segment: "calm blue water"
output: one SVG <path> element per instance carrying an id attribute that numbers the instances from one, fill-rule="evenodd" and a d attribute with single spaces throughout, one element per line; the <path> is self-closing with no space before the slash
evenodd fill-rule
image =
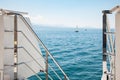
<path id="1" fill-rule="evenodd" d="M 79 29 L 79 32 L 77 33 L 73 31 L 76 29 L 70 28 L 49 28 L 37 27 L 33 29 L 35 30 L 35 31 L 40 38 L 47 47 L 51 53 L 61 66 L 70 79 L 71 80 L 99 80 L 101 79 L 102 71 L 102 34 L 100 29 Z M 49 60 L 49 63 L 52 64 L 52 65 L 59 74 L 61 74 L 59 70 L 51 63 L 51 60 Z M 55 76 L 53 73 L 51 76 Z M 59 79 L 55 78 L 53 79 L 57 80 Z"/>

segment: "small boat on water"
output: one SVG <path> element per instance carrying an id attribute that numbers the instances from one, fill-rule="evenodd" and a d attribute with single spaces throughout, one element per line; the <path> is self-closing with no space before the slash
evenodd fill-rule
<path id="1" fill-rule="evenodd" d="M 78 27 L 78 26 L 77 24 L 75 32 L 79 32 Z"/>
<path id="2" fill-rule="evenodd" d="M 74 32 L 78 32 L 80 31 L 76 31 Z"/>

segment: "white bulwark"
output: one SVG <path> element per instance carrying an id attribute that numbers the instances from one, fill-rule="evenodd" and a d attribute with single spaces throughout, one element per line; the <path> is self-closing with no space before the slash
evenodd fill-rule
<path id="1" fill-rule="evenodd" d="M 29 21 L 27 20 L 30 18 L 26 17 L 22 17 L 26 13 L 12 11 L 0 9 L 0 80 L 13 80 L 17 79 L 22 80 L 27 78 L 33 75 L 37 75 L 35 74 L 41 71 L 45 72 L 45 62 L 42 55 L 41 50 L 40 50 L 38 41 L 33 33 L 33 32 L 29 26 L 30 25 L 31 25 Z M 22 14 L 22 16 L 21 16 L 16 13 Z M 15 20 L 15 16 L 17 16 L 16 18 Z M 16 32 L 17 34 L 17 35 L 15 34 Z M 40 77 L 38 76 L 37 76 L 38 78 Z M 27 21 L 29 22 L 24 22 Z M 15 29 L 16 27 L 16 31 Z M 15 41 L 16 40 L 18 41 Z"/>
<path id="2" fill-rule="evenodd" d="M 114 80 L 120 80 L 120 9 L 116 14 L 115 20 L 117 20 L 115 22 L 116 26 L 115 24 L 116 30 L 116 32 L 115 37 L 116 35 L 115 43 L 116 47 L 115 45 L 116 50 L 116 54 L 115 65 L 115 70 L 116 74 L 115 72 L 116 76 L 116 79 Z"/>

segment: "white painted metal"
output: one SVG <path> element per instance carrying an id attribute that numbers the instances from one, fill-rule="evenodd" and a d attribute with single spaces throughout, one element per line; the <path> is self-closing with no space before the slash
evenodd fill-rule
<path id="1" fill-rule="evenodd" d="M 120 10 L 120 6 L 118 6 L 120 5 L 116 6 L 110 10 L 111 13 L 116 11 L 119 10 Z"/>
<path id="2" fill-rule="evenodd" d="M 23 35 L 18 32 L 18 47 L 22 47 L 21 46 L 25 48 L 32 56 L 31 58 L 28 54 L 29 53 L 27 53 L 22 49 L 18 48 L 18 63 L 24 62 L 25 63 L 29 66 L 31 67 L 29 68 L 24 65 L 19 65 L 18 68 L 18 76 L 19 76 L 18 78 L 20 79 L 29 77 L 35 74 L 34 72 L 29 69 L 35 69 L 33 70 L 37 73 L 41 70 L 45 71 L 45 63 L 41 52 L 39 48 L 39 47 L 38 43 L 39 44 L 37 40 L 33 34 L 26 26 L 27 26 L 20 18 L 19 16 L 18 19 L 18 31 L 22 31 L 32 43 L 38 50 L 36 51 L 33 47 L 24 36 L 25 35 Z M 5 13 L 9 13 L 9 10 L 1 10 L 0 19 L 0 69 L 1 75 L 0 73 L 1 78 L 0 80 L 3 80 L 3 69 L 4 71 L 4 80 L 14 80 L 14 71 L 13 67 L 14 63 L 14 34 L 14 16 L 12 15 L 8 15 Z M 39 64 L 39 65 L 32 59 L 34 58 Z M 9 31 L 13 31 L 11 32 L 4 32 L 5 30 Z M 10 48 L 8 49 L 3 49 L 5 48 Z M 1 13 L 3 12 L 4 14 Z M 38 52 L 39 50 L 39 54 Z M 39 55 L 40 54 L 42 55 Z M 39 66 L 40 65 L 42 66 Z"/>
<path id="3" fill-rule="evenodd" d="M 115 49 L 113 42 L 114 42 L 114 38 L 113 40 L 114 35 L 112 34 L 107 34 L 107 42 L 108 50 L 107 50 L 109 53 L 108 58 L 110 66 L 110 68 L 108 72 L 109 73 L 113 75 L 108 75 L 108 78 L 111 79 L 115 80 L 115 53 L 114 49 Z M 107 20 L 107 32 L 111 32 L 111 30 L 108 19 Z M 111 55 L 110 56 L 110 54 L 111 54 Z"/>
<path id="4" fill-rule="evenodd" d="M 18 45 L 25 48 L 30 54 L 32 57 L 29 56 L 24 49 L 19 49 L 18 52 L 18 57 L 19 55 L 18 61 L 19 63 L 24 62 L 25 62 L 36 71 L 37 71 L 37 72 L 41 70 L 45 71 L 45 63 L 43 57 L 38 54 L 40 53 L 42 55 L 40 50 L 39 47 L 37 39 L 35 37 L 31 32 L 26 26 L 29 26 L 25 24 L 20 18 L 19 16 L 18 18 L 18 30 L 21 31 L 27 36 L 25 37 L 24 35 L 20 33 L 17 34 L 19 34 L 18 37 Z M 29 72 L 29 70 L 27 71 L 26 68 L 22 67 L 25 65 L 22 66 L 22 65 L 18 67 L 19 69 L 19 75 L 30 76 L 31 74 L 32 73 L 28 74 L 22 72 L 22 71 Z M 36 49 L 34 49 L 34 47 L 29 43 L 31 42 L 32 42 L 32 44 L 37 48 L 37 52 Z M 40 64 L 37 64 L 34 60 L 33 62 L 33 58 L 37 60 L 36 61 Z M 30 42 L 26 39 L 26 37 L 30 40 Z M 22 59 L 23 58 L 25 59 Z"/>
<path id="5" fill-rule="evenodd" d="M 10 13 L 18 13 L 23 15 L 27 15 L 29 13 L 25 12 L 15 11 L 11 10 L 1 9 L 0 10 L 1 11 L 5 14 Z"/>
<path id="6" fill-rule="evenodd" d="M 4 64 L 3 60 L 4 50 L 4 45 L 3 47 L 4 43 L 4 26 L 3 22 L 4 24 L 3 17 L 1 14 L 3 13 L 1 11 L 0 18 L 0 45 L 3 45 L 1 46 L 0 47 L 0 79 L 3 80 L 3 72 L 4 68 L 3 64 Z"/>
<path id="7" fill-rule="evenodd" d="M 107 62 L 105 61 L 103 61 L 103 72 L 101 80 L 106 80 L 107 78 L 107 71 L 108 73 L 107 66 Z"/>
<path id="8" fill-rule="evenodd" d="M 117 20 L 115 22 L 116 26 L 115 24 L 116 30 L 116 32 L 115 37 L 116 35 L 115 43 L 116 47 L 115 45 L 116 50 L 116 54 L 115 67 L 116 75 L 115 73 L 116 77 L 115 75 L 116 79 L 114 80 L 120 80 L 120 11 L 118 11 L 115 16 L 115 20 Z"/>
<path id="9" fill-rule="evenodd" d="M 4 65 L 13 65 L 14 63 L 14 49 L 5 49 L 4 54 Z M 3 15 L 4 17 L 3 21 L 4 19 L 4 30 L 9 30 L 14 31 L 14 20 L 13 16 L 9 16 L 6 14 Z M 10 47 L 14 48 L 14 33 L 12 32 L 13 33 L 9 32 L 11 33 L 7 32 L 4 32 L 4 47 Z M 14 67 L 12 66 L 13 67 L 9 66 L 4 66 L 4 73 L 6 80 L 9 76 L 10 78 L 10 80 L 14 80 Z"/>

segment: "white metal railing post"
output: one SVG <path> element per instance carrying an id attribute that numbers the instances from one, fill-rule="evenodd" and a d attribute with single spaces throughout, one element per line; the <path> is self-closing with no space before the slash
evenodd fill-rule
<path id="1" fill-rule="evenodd" d="M 48 80 L 48 53 L 46 51 L 46 80 Z"/>
<path id="2" fill-rule="evenodd" d="M 1 15 L 1 14 L 5 14 L 4 13 L 1 9 L 0 13 L 1 13 L 0 15 L 0 71 L 1 75 L 0 76 L 1 80 L 3 80 L 4 74 L 4 60 L 3 62 L 4 58 L 3 55 L 4 57 L 4 15 Z"/>

